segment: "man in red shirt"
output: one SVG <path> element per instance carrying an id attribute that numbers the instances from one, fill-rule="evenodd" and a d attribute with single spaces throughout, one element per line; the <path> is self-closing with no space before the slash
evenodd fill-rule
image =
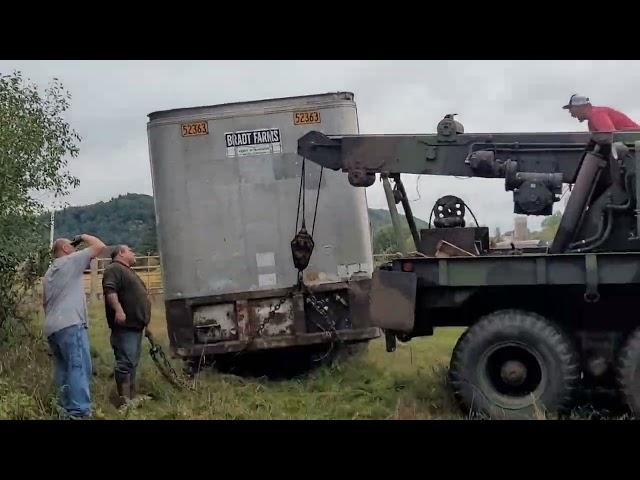
<path id="1" fill-rule="evenodd" d="M 572 116 L 582 122 L 587 119 L 589 131 L 601 131 L 608 132 L 624 130 L 640 130 L 640 126 L 623 113 L 609 107 L 604 107 L 592 106 L 588 97 L 578 95 L 574 94 L 567 105 L 563 106 L 563 109 L 568 109 Z"/>

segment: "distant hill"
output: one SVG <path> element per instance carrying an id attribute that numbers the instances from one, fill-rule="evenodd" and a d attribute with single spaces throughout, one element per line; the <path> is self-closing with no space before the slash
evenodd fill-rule
<path id="1" fill-rule="evenodd" d="M 370 221 L 374 235 L 384 227 L 392 224 L 390 212 L 388 210 L 380 209 L 369 209 L 368 212 Z M 428 223 L 420 218 L 414 216 L 414 217 L 418 230 L 428 228 Z M 403 224 L 406 224 L 405 216 L 401 214 L 400 215 Z"/>
<path id="2" fill-rule="evenodd" d="M 128 193 L 107 201 L 84 206 L 70 207 L 55 213 L 55 237 L 71 237 L 79 233 L 86 232 L 94 234 L 110 245 L 121 243 L 127 243 L 139 254 L 157 254 L 157 246 L 153 197 L 145 194 Z M 382 209 L 369 209 L 369 216 L 375 241 L 375 235 L 391 226 L 391 217 L 389 211 Z M 418 229 L 427 228 L 427 222 L 416 217 L 416 222 Z M 403 227 L 407 225 L 404 216 L 401 214 Z M 43 217 L 42 222 L 48 224 L 49 219 Z"/>
<path id="3" fill-rule="evenodd" d="M 129 193 L 107 201 L 84 206 L 70 207 L 57 212 L 55 216 L 55 237 L 68 237 L 84 232 L 96 235 L 109 245 L 125 243 L 131 246 L 138 254 L 157 253 L 157 247 L 153 196 L 141 194 Z M 48 217 L 42 221 L 48 223 Z"/>

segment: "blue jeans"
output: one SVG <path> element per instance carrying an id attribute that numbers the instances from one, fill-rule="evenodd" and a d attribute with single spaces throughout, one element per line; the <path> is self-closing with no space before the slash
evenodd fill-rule
<path id="1" fill-rule="evenodd" d="M 54 376 L 60 405 L 69 415 L 81 417 L 90 415 L 92 406 L 90 391 L 90 387 L 92 372 L 92 367 L 89 344 L 88 331 L 86 325 L 74 325 L 58 331 L 48 337 L 48 342 L 53 355 L 54 363 Z"/>
<path id="2" fill-rule="evenodd" d="M 136 372 L 140 358 L 141 353 L 142 331 L 114 328 L 111 333 L 110 341 L 114 352 L 115 362 L 115 377 L 117 382 L 121 382 L 129 380 L 134 384 Z"/>

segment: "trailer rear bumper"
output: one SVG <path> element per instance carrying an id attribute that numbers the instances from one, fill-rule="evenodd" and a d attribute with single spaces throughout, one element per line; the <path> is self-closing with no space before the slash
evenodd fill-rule
<path id="1" fill-rule="evenodd" d="M 202 355 L 218 355 L 242 351 L 253 352 L 273 349 L 290 348 L 324 344 L 334 341 L 338 342 L 351 343 L 366 341 L 380 337 L 380 332 L 377 327 L 357 330 L 337 330 L 337 336 L 324 333 L 313 333 L 289 336 L 280 336 L 272 338 L 257 338 L 252 341 L 229 341 L 218 344 L 197 344 L 187 348 L 179 348 L 173 349 L 174 355 L 185 358 L 190 357 L 198 357 Z"/>
<path id="2" fill-rule="evenodd" d="M 243 351 L 253 351 L 308 346 L 336 341 L 349 342 L 366 341 L 379 337 L 382 333 L 370 320 L 368 297 L 371 280 L 367 278 L 355 280 L 307 286 L 304 291 L 294 288 L 258 291 L 179 300 L 169 300 L 165 302 L 168 332 L 171 348 L 174 354 L 181 357 L 189 357 L 203 354 L 222 354 Z"/>

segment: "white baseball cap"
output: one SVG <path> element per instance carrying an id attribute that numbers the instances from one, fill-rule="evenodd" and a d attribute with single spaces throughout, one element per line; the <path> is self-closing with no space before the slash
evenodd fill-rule
<path id="1" fill-rule="evenodd" d="M 590 104 L 590 100 L 588 97 L 579 95 L 577 94 L 573 94 L 570 98 L 569 103 L 561 108 L 566 109 L 568 109 L 573 106 L 580 106 Z"/>

